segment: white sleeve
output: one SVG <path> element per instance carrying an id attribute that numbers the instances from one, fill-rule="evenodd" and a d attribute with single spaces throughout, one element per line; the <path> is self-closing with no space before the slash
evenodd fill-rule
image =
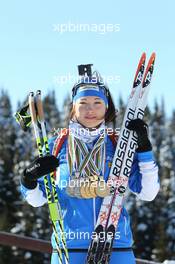
<path id="1" fill-rule="evenodd" d="M 158 175 L 158 167 L 154 161 L 151 161 L 147 162 L 139 162 L 139 166 L 140 172 L 142 176 L 141 184 L 142 186 L 141 192 L 136 194 L 137 198 L 146 201 L 153 201 L 156 196 L 160 188 L 160 185 Z"/>
<path id="2" fill-rule="evenodd" d="M 44 196 L 42 190 L 39 189 L 39 184 L 37 184 L 36 188 L 32 190 L 30 190 L 28 189 L 25 194 L 25 199 L 30 205 L 34 207 L 38 207 L 43 206 L 46 202 L 47 204 L 47 200 Z"/>

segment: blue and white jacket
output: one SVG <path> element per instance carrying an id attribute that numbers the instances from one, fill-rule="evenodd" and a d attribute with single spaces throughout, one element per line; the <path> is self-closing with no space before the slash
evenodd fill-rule
<path id="1" fill-rule="evenodd" d="M 64 219 L 64 229 L 66 233 L 68 248 L 88 248 L 91 240 L 91 236 L 99 213 L 102 200 L 100 197 L 87 199 L 82 199 L 70 196 L 66 193 L 65 186 L 63 186 L 62 182 L 68 182 L 70 177 L 68 167 L 66 156 L 67 146 L 67 140 L 65 140 L 58 155 L 59 162 L 59 166 L 57 170 L 56 180 L 56 184 L 59 200 L 61 206 Z M 160 187 L 158 176 L 158 168 L 154 160 L 154 157 L 152 151 L 147 151 L 149 152 L 136 153 L 133 163 L 131 173 L 129 179 L 129 188 L 137 197 L 139 199 L 146 201 L 152 201 L 156 196 Z M 132 247 L 133 241 L 129 216 L 125 208 L 123 207 L 119 221 L 118 228 L 117 228 L 113 246 L 115 248 L 125 248 Z M 21 185 L 21 191 L 26 201 L 34 207 L 38 207 L 42 206 L 47 202 L 43 179 L 43 177 L 38 180 L 37 188 L 30 190 Z M 105 173 L 104 177 L 106 181 L 109 174 L 111 162 L 114 156 L 115 148 L 110 138 L 107 135 L 106 144 L 106 150 Z M 51 153 L 53 148 L 55 138 L 52 138 L 49 144 Z M 56 249 L 54 237 L 52 234 L 52 247 Z"/>

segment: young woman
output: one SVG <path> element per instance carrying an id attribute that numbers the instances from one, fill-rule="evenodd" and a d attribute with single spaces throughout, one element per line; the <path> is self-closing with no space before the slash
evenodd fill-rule
<path id="1" fill-rule="evenodd" d="M 94 76 L 99 77 L 97 74 L 84 77 L 73 87 L 72 106 L 69 125 L 69 133 L 65 139 L 56 157 L 52 155 L 37 159 L 28 166 L 24 171 L 21 181 L 21 187 L 22 193 L 28 203 L 35 207 L 43 206 L 47 201 L 42 176 L 47 174 L 57 168 L 56 179 L 56 183 L 59 199 L 64 217 L 64 227 L 66 234 L 67 245 L 69 252 L 70 264 L 81 264 L 85 263 L 87 251 L 100 209 L 103 198 L 110 193 L 110 187 L 106 185 L 115 150 L 116 145 L 106 131 L 107 123 L 115 117 L 115 108 L 109 91 L 103 83 L 98 79 L 94 83 Z M 129 180 L 129 188 L 139 199 L 147 201 L 152 201 L 157 194 L 159 189 L 158 170 L 152 151 L 152 147 L 147 132 L 147 126 L 144 121 L 137 119 L 129 122 L 128 129 L 136 131 L 138 138 L 138 146 L 135 155 Z M 111 257 L 110 264 L 134 264 L 135 260 L 132 248 L 133 241 L 129 217 L 125 208 L 123 206 L 113 245 L 113 251 Z M 58 263 L 58 256 L 56 250 L 55 238 L 52 234 L 52 241 L 53 251 L 51 263 L 54 264 Z M 50 153 L 53 153 L 57 140 L 53 137 L 50 141 Z M 99 182 L 104 182 L 103 188 L 99 187 Z M 91 183 L 98 183 L 93 185 Z"/>

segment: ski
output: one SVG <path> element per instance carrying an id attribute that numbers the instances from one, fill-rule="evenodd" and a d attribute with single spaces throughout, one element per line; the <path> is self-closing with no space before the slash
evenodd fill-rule
<path id="1" fill-rule="evenodd" d="M 86 264 L 105 264 L 109 263 L 113 242 L 121 211 L 123 202 L 123 200 L 128 183 L 128 179 L 130 174 L 133 159 L 137 143 L 137 135 L 131 131 L 127 130 L 127 125 L 130 120 L 137 118 L 143 118 L 144 112 L 146 105 L 147 101 L 147 97 L 150 85 L 154 67 L 155 53 L 153 53 L 149 61 L 144 75 L 146 57 L 146 53 L 143 53 L 139 62 L 135 76 L 133 85 L 124 117 L 116 149 L 114 156 L 113 161 L 108 180 L 108 185 L 113 187 L 113 192 L 108 196 L 104 198 L 102 204 L 94 233 L 93 238 L 89 247 L 87 257 Z M 101 234 L 103 234 L 103 239 L 101 239 Z"/>
<path id="2" fill-rule="evenodd" d="M 111 209 L 112 195 L 104 198 L 96 225 L 96 227 L 94 233 L 95 237 L 92 239 L 88 252 L 87 260 L 86 264 L 93 264 L 97 263 L 96 261 L 98 255 L 103 248 L 104 242 L 101 238 L 100 234 L 105 234 L 107 222 L 108 220 L 108 216 Z M 138 96 L 136 93 L 139 90 L 137 89 L 141 84 L 141 83 L 144 71 L 146 57 L 146 53 L 142 54 L 142 55 L 138 65 L 134 80 L 134 82 L 129 99 L 128 105 L 124 120 L 127 116 L 127 112 L 129 112 L 129 107 L 133 113 L 134 112 Z M 115 186 L 115 180 L 120 172 L 121 167 L 122 163 L 122 159 L 121 161 L 117 159 L 117 151 L 119 143 L 122 139 L 121 135 L 123 134 L 121 133 L 120 134 L 113 161 L 115 160 L 116 166 L 112 166 L 109 175 L 108 182 L 113 180 L 114 179 L 114 182 L 112 182 L 112 186 Z M 126 149 L 126 146 L 127 140 L 125 140 L 124 144 Z M 112 174 L 111 171 L 115 170 Z M 121 131 L 122 131 L 123 127 L 122 125 Z M 114 173 L 114 177 L 113 176 Z"/>
<path id="3" fill-rule="evenodd" d="M 50 173 L 49 175 L 44 176 L 44 182 L 47 199 L 53 230 L 55 237 L 56 245 L 58 256 L 59 264 L 63 264 L 64 263 L 69 264 L 68 251 L 66 245 L 66 239 L 65 241 L 63 222 L 61 208 L 58 199 L 54 177 L 54 173 Z M 36 93 L 36 96 L 32 91 L 29 95 L 29 106 L 31 117 L 31 119 L 34 130 L 35 137 L 39 155 L 39 157 L 46 155 L 50 155 L 47 136 L 46 132 L 44 116 L 43 107 L 41 99 L 41 92 L 39 89 Z M 59 228 L 61 240 L 58 234 L 57 228 Z M 41 127 L 37 126 L 39 121 L 40 126 Z M 63 256 L 65 261 L 63 263 Z"/>
<path id="4" fill-rule="evenodd" d="M 137 134 L 132 131 L 130 131 L 129 139 L 128 140 L 127 147 L 125 151 L 125 155 L 123 159 L 122 165 L 119 176 L 119 181 L 115 187 L 115 192 L 113 196 L 112 205 L 107 225 L 106 234 L 106 240 L 100 258 L 99 264 L 105 264 L 109 263 L 109 261 L 112 249 L 113 240 L 115 236 L 115 231 L 117 227 L 120 216 L 123 203 L 123 199 L 127 188 L 128 182 L 134 156 L 135 150 L 137 146 Z M 137 104 L 136 109 L 134 115 L 134 119 L 138 118 L 142 119 L 144 115 L 144 111 L 146 107 L 147 103 L 147 99 L 153 72 L 155 59 L 155 52 L 151 56 L 147 66 L 141 87 L 139 90 L 139 95 Z M 127 121 L 124 124 L 126 130 Z"/>

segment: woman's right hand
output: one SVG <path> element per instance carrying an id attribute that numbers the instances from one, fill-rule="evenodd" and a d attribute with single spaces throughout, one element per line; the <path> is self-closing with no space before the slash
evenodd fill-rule
<path id="1" fill-rule="evenodd" d="M 37 185 L 37 179 L 54 171 L 59 165 L 58 159 L 54 156 L 52 155 L 49 155 L 35 159 L 27 168 L 26 167 L 21 178 L 21 182 L 26 188 L 30 189 L 34 189 Z"/>

